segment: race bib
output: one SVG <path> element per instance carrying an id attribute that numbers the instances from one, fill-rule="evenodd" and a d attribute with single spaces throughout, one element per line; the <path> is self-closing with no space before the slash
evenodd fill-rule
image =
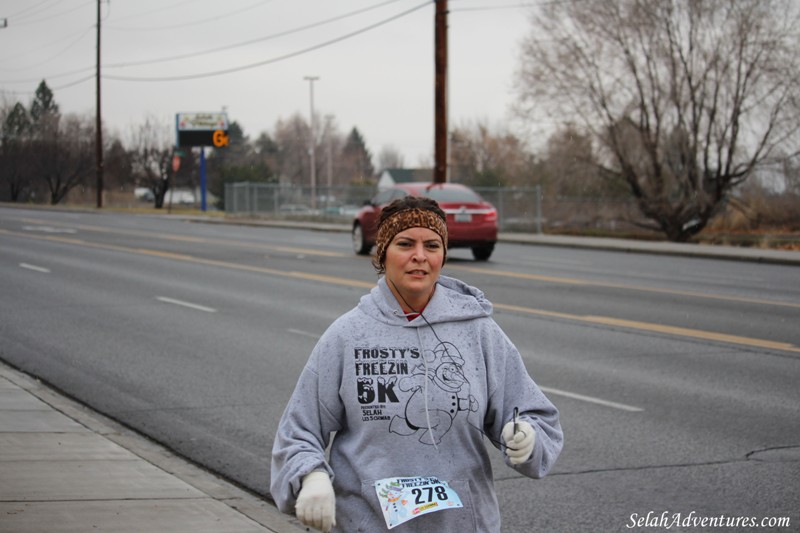
<path id="1" fill-rule="evenodd" d="M 388 529 L 392 528 L 422 515 L 443 510 L 464 507 L 458 495 L 446 482 L 434 477 L 409 477 L 407 478 L 387 478 L 376 481 L 374 485 L 378 496 L 385 521 Z"/>

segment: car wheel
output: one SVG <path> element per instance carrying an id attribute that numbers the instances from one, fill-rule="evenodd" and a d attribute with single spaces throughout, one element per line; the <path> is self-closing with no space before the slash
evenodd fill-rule
<path id="1" fill-rule="evenodd" d="M 472 247 L 472 251 L 474 259 L 478 261 L 484 261 L 488 260 L 492 253 L 494 248 L 494 242 L 486 245 Z"/>
<path id="2" fill-rule="evenodd" d="M 360 224 L 354 224 L 352 231 L 352 243 L 354 252 L 359 255 L 365 255 L 369 254 L 372 246 L 364 240 L 363 232 Z"/>

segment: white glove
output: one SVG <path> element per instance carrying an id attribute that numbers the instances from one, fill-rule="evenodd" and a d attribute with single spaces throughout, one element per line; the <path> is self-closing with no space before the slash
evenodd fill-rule
<path id="1" fill-rule="evenodd" d="M 518 421 L 516 435 L 514 432 L 514 422 L 508 422 L 504 427 L 502 431 L 502 437 L 506 444 L 506 454 L 511 464 L 515 465 L 524 463 L 529 459 L 535 446 L 536 434 L 533 428 L 528 422 L 522 421 Z"/>
<path id="2" fill-rule="evenodd" d="M 335 495 L 329 475 L 324 471 L 314 471 L 303 477 L 300 491 L 298 495 L 295 507 L 297 517 L 303 524 L 327 533 L 336 524 L 335 517 Z"/>

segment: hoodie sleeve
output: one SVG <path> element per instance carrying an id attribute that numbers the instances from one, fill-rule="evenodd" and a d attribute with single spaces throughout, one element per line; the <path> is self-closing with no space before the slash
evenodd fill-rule
<path id="1" fill-rule="evenodd" d="M 334 334 L 329 329 L 315 347 L 298 381 L 280 421 L 272 450 L 270 492 L 278 508 L 285 513 L 294 514 L 295 501 L 300 490 L 302 477 L 314 470 L 326 470 L 333 478 L 333 471 L 326 462 L 325 451 L 329 443 L 331 433 L 340 429 L 343 412 L 338 392 L 341 379 L 341 350 Z"/>
<path id="2" fill-rule="evenodd" d="M 529 460 L 522 464 L 512 466 L 506 455 L 504 463 L 527 477 L 538 478 L 545 476 L 556 462 L 563 446 L 563 434 L 560 423 L 558 410 L 541 390 L 527 372 L 518 350 L 497 325 L 492 321 L 495 330 L 486 352 L 487 365 L 490 391 L 490 400 L 485 421 L 485 431 L 492 436 L 494 442 L 502 442 L 502 427 L 513 418 L 514 407 L 519 408 L 519 420 L 528 422 L 537 434 L 534 449 Z"/>

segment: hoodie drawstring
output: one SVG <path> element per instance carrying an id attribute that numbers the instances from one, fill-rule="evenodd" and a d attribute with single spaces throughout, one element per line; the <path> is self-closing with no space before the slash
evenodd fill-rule
<path id="1" fill-rule="evenodd" d="M 427 429 L 435 450 L 438 451 L 438 447 L 436 442 L 436 438 L 433 432 L 430 417 L 428 402 L 429 395 L 428 393 L 428 389 L 430 378 L 428 363 L 419 327 L 415 327 L 418 339 L 421 357 L 422 357 L 425 371 L 423 382 L 423 396 Z M 396 316 L 408 317 L 410 315 L 421 315 L 421 313 L 405 313 L 394 310 L 393 313 Z"/>

